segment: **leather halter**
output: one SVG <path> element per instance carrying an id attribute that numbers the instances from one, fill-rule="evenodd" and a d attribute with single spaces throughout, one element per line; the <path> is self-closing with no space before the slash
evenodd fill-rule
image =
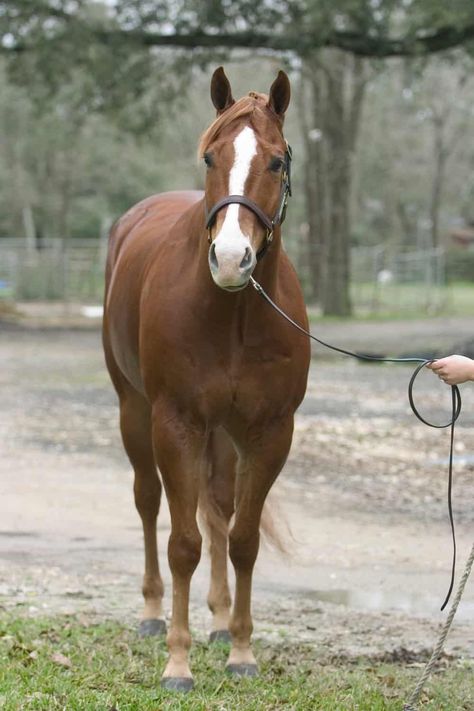
<path id="1" fill-rule="evenodd" d="M 214 205 L 208 212 L 206 207 L 206 228 L 208 231 L 208 242 L 212 244 L 211 229 L 215 221 L 217 213 L 224 207 L 231 204 L 238 204 L 242 205 L 254 213 L 265 227 L 267 231 L 265 243 L 256 255 L 257 261 L 263 257 L 273 239 L 274 226 L 281 225 L 285 218 L 288 199 L 292 194 L 291 187 L 291 168 L 292 150 L 287 142 L 284 159 L 279 202 L 276 212 L 273 218 L 269 218 L 266 214 L 255 202 L 243 195 L 229 195 L 223 198 Z"/>

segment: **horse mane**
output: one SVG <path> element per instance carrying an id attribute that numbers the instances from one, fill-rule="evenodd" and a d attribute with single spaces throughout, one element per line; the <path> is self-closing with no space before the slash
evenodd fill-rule
<path id="1" fill-rule="evenodd" d="M 201 136 L 198 148 L 198 159 L 202 158 L 208 147 L 217 137 L 222 130 L 235 120 L 243 116 L 252 115 L 263 112 L 267 108 L 268 96 L 252 91 L 246 96 L 244 96 L 223 112 L 217 116 L 213 123 L 209 126 Z"/>

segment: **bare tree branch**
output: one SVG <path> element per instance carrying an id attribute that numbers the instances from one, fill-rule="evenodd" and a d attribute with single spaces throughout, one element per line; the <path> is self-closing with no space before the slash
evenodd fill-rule
<path id="1" fill-rule="evenodd" d="M 197 30 L 185 33 L 152 32 L 145 30 L 132 30 L 98 27 L 88 23 L 87 30 L 91 36 L 102 42 L 114 40 L 128 41 L 147 47 L 170 47 L 187 49 L 206 48 L 233 48 L 270 49 L 276 51 L 291 51 L 304 56 L 308 53 L 323 47 L 338 48 L 352 53 L 358 56 L 378 58 L 418 56 L 447 50 L 474 40 L 474 24 L 462 27 L 446 26 L 429 33 L 421 31 L 404 38 L 395 38 L 365 35 L 356 32 L 333 30 L 322 35 L 310 32 L 264 33 L 251 29 L 242 32 L 216 34 Z M 25 38 L 9 45 L 0 45 L 2 53 L 25 51 L 32 47 Z M 83 23 L 77 16 L 55 11 L 52 15 L 66 23 Z M 54 43 L 54 34 L 49 40 L 46 36 L 42 41 Z"/>

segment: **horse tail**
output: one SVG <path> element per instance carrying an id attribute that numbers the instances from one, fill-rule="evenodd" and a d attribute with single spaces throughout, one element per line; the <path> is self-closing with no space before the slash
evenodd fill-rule
<path id="1" fill-rule="evenodd" d="M 235 473 L 237 462 L 237 456 L 230 440 L 222 429 L 211 435 L 206 460 L 206 466 L 203 467 L 199 493 L 199 518 L 210 541 L 214 533 L 227 537 L 232 524 L 234 513 L 235 487 Z M 282 555 L 288 556 L 290 552 L 289 543 L 292 537 L 288 524 L 274 495 L 267 498 L 263 508 L 260 523 L 260 533 L 264 543 Z"/>
<path id="2" fill-rule="evenodd" d="M 294 540 L 288 521 L 277 498 L 274 494 L 270 494 L 265 503 L 262 513 L 260 525 L 260 532 L 264 543 L 287 559 L 291 555 L 291 544 Z"/>

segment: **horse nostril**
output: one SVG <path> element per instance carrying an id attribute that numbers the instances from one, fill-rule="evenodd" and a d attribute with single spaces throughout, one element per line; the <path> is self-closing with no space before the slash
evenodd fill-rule
<path id="1" fill-rule="evenodd" d="M 252 260 L 252 252 L 251 250 L 248 246 L 245 251 L 245 254 L 240 264 L 240 269 L 244 270 L 249 268 L 251 266 Z"/>
<path id="2" fill-rule="evenodd" d="M 218 262 L 216 254 L 215 245 L 214 241 L 212 243 L 209 250 L 209 263 L 211 267 L 212 268 L 217 270 L 218 268 Z"/>

